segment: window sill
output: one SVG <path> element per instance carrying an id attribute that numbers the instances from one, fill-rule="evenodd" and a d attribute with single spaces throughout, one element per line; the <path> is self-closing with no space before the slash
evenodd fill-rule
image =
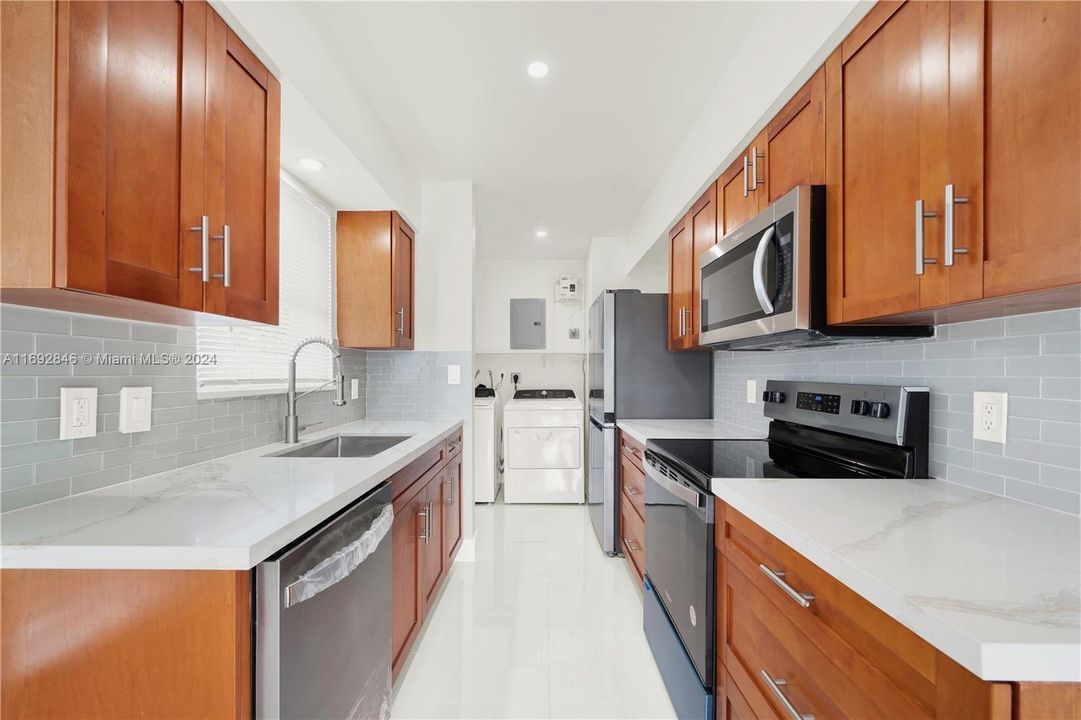
<path id="1" fill-rule="evenodd" d="M 286 395 L 288 390 L 287 382 L 283 381 L 278 383 L 270 382 L 263 384 L 223 385 L 197 388 L 197 400 L 238 399 L 262 396 Z M 296 384 L 298 394 L 319 388 L 323 383 L 319 381 Z M 333 390 L 333 386 L 327 385 L 325 389 L 329 392 Z"/>

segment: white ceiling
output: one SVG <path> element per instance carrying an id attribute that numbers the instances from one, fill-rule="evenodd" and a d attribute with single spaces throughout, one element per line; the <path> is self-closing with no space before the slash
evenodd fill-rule
<path id="1" fill-rule="evenodd" d="M 324 44 L 318 51 L 335 60 L 353 86 L 340 90 L 362 94 L 417 177 L 428 180 L 469 179 L 476 184 L 478 251 L 482 257 L 525 258 L 585 257 L 591 236 L 623 235 L 712 91 L 738 40 L 760 8 L 757 3 L 706 2 L 614 3 L 405 3 L 313 2 L 300 5 Z M 541 81 L 528 78 L 524 67 L 535 58 L 549 63 L 552 72 Z M 547 241 L 533 237 L 539 227 L 549 231 Z"/>

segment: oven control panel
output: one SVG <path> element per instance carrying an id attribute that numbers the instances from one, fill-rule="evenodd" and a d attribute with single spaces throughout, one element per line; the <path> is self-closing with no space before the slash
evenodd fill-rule
<path id="1" fill-rule="evenodd" d="M 841 403 L 841 396 L 833 394 L 802 392 L 798 392 L 797 395 L 796 405 L 797 409 L 807 410 L 832 414 L 839 414 Z"/>

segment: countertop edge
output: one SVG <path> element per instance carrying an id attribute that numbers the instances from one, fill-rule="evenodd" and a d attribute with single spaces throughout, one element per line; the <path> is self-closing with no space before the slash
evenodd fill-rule
<path id="1" fill-rule="evenodd" d="M 362 497 L 438 444 L 449 434 L 464 426 L 464 419 L 439 418 L 431 421 L 439 424 L 432 437 L 407 454 L 385 465 L 360 482 L 250 546 L 116 545 L 26 545 L 12 544 L 0 546 L 0 568 L 7 570 L 168 570 L 250 571 L 266 559 L 303 536 L 323 521 Z M 324 432 L 305 438 L 305 442 L 336 432 L 337 428 L 329 428 Z M 185 471 L 203 464 L 212 464 L 214 460 L 186 467 Z M 169 558 L 169 562 L 162 562 L 162 556 Z M 265 452 L 267 447 L 256 449 Z"/>
<path id="2" fill-rule="evenodd" d="M 724 486 L 722 481 L 714 480 L 711 489 L 714 495 L 773 535 L 849 589 L 984 681 L 991 682 L 1081 682 L 1081 645 L 1039 643 L 981 642 L 942 619 L 932 616 L 910 602 L 888 585 L 868 574 L 825 546 L 771 514 L 769 510 Z M 912 622 L 918 616 L 920 623 Z"/>

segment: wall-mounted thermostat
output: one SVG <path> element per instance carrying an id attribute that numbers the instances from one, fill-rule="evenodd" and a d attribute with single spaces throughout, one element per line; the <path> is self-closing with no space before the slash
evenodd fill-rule
<path id="1" fill-rule="evenodd" d="M 558 279 L 557 298 L 560 300 L 577 300 L 579 297 L 579 282 L 577 276 L 571 275 L 560 275 Z"/>

